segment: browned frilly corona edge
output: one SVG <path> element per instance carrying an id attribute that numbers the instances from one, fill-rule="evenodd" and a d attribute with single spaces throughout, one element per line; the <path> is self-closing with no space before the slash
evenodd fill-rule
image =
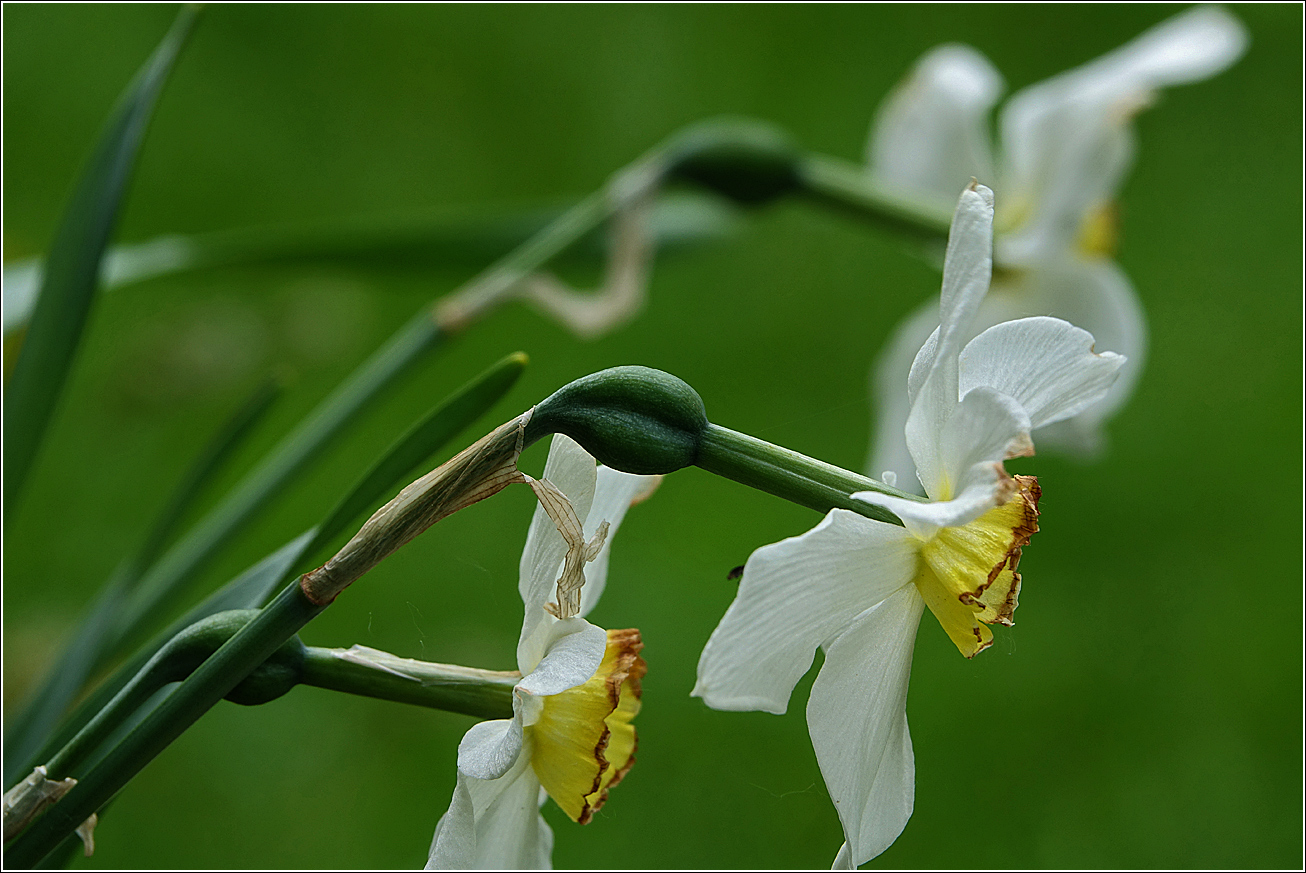
<path id="1" fill-rule="evenodd" d="M 299 584 L 305 596 L 316 605 L 327 605 L 343 590 L 390 554 L 441 519 L 496 493 L 508 485 L 526 481 L 517 468 L 517 461 L 524 444 L 524 430 L 532 412 L 528 411 L 496 429 L 437 468 L 404 488 L 397 496 L 377 511 L 339 552 L 322 566 L 302 576 Z"/>

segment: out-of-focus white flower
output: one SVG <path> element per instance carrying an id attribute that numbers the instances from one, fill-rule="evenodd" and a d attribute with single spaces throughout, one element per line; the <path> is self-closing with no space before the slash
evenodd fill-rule
<path id="1" fill-rule="evenodd" d="M 554 835 L 538 811 L 547 794 L 575 821 L 586 823 L 633 763 L 636 739 L 632 721 L 640 707 L 640 679 L 645 671 L 638 630 L 605 631 L 584 620 L 605 585 L 610 541 L 630 505 L 650 492 L 659 477 L 637 476 L 597 466 L 594 458 L 566 436 L 555 435 L 542 480 L 528 480 L 540 498 L 521 561 L 519 588 L 526 611 L 516 657 L 523 677 L 514 690 L 514 718 L 479 723 L 468 731 L 458 748 L 456 789 L 449 809 L 437 825 L 426 869 L 477 868 L 549 868 Z"/>
<path id="2" fill-rule="evenodd" d="M 818 645 L 826 654 L 806 708 L 809 730 L 820 767 L 847 837 L 835 866 L 859 865 L 888 848 L 905 826 L 914 803 L 914 762 L 905 709 L 912 652 L 919 620 L 927 605 L 963 655 L 971 658 L 993 642 L 989 624 L 1011 625 L 1021 581 L 1016 567 L 1023 547 L 1037 529 L 1039 489 L 1035 478 L 1008 476 L 1002 460 L 1032 453 L 1031 430 L 1075 414 L 1104 395 L 1123 361 L 1119 355 L 1093 353 L 1093 336 L 1057 318 L 1037 317 L 999 324 L 964 342 L 990 281 L 993 202 L 989 189 L 975 185 L 962 194 L 953 222 L 944 267 L 940 326 L 919 351 L 910 372 L 906 442 L 929 497 L 927 502 L 866 492 L 852 496 L 888 508 L 904 522 L 905 529 L 836 508 L 808 533 L 757 549 L 746 562 L 738 594 L 702 653 L 695 693 L 716 709 L 784 712 L 796 681 L 809 669 Z"/>
<path id="3" fill-rule="evenodd" d="M 1132 160 L 1135 145 L 1131 121 L 1161 87 L 1202 80 L 1223 70 L 1243 54 L 1246 32 L 1237 20 L 1218 7 L 1199 7 L 1174 17 L 1097 60 L 1020 91 L 1005 103 L 999 117 L 1000 148 L 996 158 L 990 146 L 989 115 L 1003 89 L 1002 77 L 980 53 L 965 45 L 943 45 L 927 53 L 879 110 L 868 145 L 869 173 L 886 190 L 946 208 L 969 178 L 977 178 L 997 191 L 995 260 L 1000 270 L 970 329 L 972 335 L 1001 321 L 1033 315 L 1055 315 L 1089 330 L 1099 342 L 1130 359 L 1113 390 L 1100 402 L 1040 433 L 1040 445 L 1091 453 L 1101 445 L 1103 423 L 1127 400 L 1140 373 L 1146 349 L 1146 322 L 1130 281 L 1113 260 L 1115 223 L 1112 202 Z M 873 385 L 878 412 L 869 473 L 904 472 L 910 463 L 902 430 L 909 408 L 902 386 L 917 349 L 938 323 L 936 310 L 927 304 L 899 326 L 879 360 Z"/>

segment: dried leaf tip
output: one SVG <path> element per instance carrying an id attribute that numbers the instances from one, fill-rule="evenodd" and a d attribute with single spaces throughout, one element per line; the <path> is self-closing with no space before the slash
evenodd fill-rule
<path id="1" fill-rule="evenodd" d="M 329 603 L 345 588 L 389 555 L 435 523 L 453 513 L 493 495 L 508 485 L 525 481 L 516 464 L 524 445 L 524 431 L 533 411 L 528 411 L 491 432 L 437 468 L 409 485 L 371 517 L 342 549 L 323 566 L 303 576 L 300 582 L 301 589 L 311 602 L 321 605 Z"/>

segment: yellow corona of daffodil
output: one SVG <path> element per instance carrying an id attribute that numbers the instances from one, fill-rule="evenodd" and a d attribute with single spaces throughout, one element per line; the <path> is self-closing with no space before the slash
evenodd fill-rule
<path id="1" fill-rule="evenodd" d="M 549 868 L 553 833 L 539 812 L 544 790 L 573 821 L 586 824 L 633 763 L 637 739 L 632 721 L 640 708 L 640 680 L 645 671 L 638 630 L 605 631 L 583 619 L 597 601 L 605 583 L 610 539 L 631 504 L 651 491 L 658 477 L 637 476 L 602 467 L 575 442 L 559 434 L 554 439 L 542 480 L 528 480 L 540 498 L 522 558 L 519 588 L 526 612 L 516 657 L 523 677 L 514 688 L 514 718 L 479 723 L 467 732 L 458 748 L 456 789 L 448 811 L 437 825 L 426 869 L 507 868 Z"/>
<path id="2" fill-rule="evenodd" d="M 809 669 L 818 646 L 826 653 L 807 705 L 809 730 L 819 764 L 847 836 L 835 866 L 858 865 L 885 850 L 905 827 L 914 802 L 914 762 L 905 709 L 911 659 L 919 619 L 927 606 L 963 655 L 972 657 L 992 643 L 991 624 L 1010 625 L 1020 589 L 1019 556 L 1037 527 L 1039 488 L 1033 477 L 1010 477 L 1003 459 L 1033 453 L 1030 431 L 1073 414 L 1104 396 L 1124 359 L 1117 355 L 1093 353 L 1093 336 L 1059 319 L 1038 317 L 999 324 L 962 345 L 991 277 L 993 192 L 972 183 L 958 203 L 945 259 L 939 328 L 917 353 L 908 381 L 911 410 L 906 422 L 906 441 L 929 499 L 928 503 L 866 491 L 852 496 L 888 508 L 904 522 L 903 528 L 836 507 L 810 532 L 755 550 L 745 565 L 737 597 L 710 638 L 700 660 L 695 693 L 716 709 L 784 712 L 796 682 Z"/>
<path id="3" fill-rule="evenodd" d="M 1035 315 L 1057 316 L 1089 330 L 1103 346 L 1119 351 L 1130 359 L 1110 392 L 1099 401 L 1039 432 L 1040 445 L 1089 454 L 1101 446 L 1103 424 L 1128 398 L 1142 369 L 1147 343 L 1146 318 L 1129 279 L 1114 260 L 1116 228 L 1114 199 L 1132 161 L 1135 145 L 1132 121 L 1160 88 L 1203 80 L 1233 64 L 1246 48 L 1246 31 L 1236 18 L 1218 7 L 1197 7 L 1161 23 L 1125 45 L 1089 63 L 1022 90 L 1005 102 L 998 119 L 999 147 L 996 155 L 990 143 L 989 117 L 1003 89 L 1002 77 L 987 59 L 972 47 L 948 43 L 928 52 L 879 110 L 868 143 L 868 173 L 876 184 L 905 197 L 947 207 L 970 177 L 990 185 L 998 192 L 996 262 L 1000 271 L 962 341 L 999 322 Z M 877 362 L 874 383 L 877 416 L 868 473 L 892 471 L 906 479 L 911 462 L 902 434 L 909 406 L 902 386 L 919 346 L 939 323 L 937 310 L 927 303 L 898 326 Z"/>

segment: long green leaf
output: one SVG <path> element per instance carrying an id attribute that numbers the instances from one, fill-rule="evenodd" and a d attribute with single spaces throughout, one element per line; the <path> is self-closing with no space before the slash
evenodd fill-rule
<path id="1" fill-rule="evenodd" d="M 93 302 L 101 258 L 115 226 L 128 182 L 156 100 L 198 15 L 194 7 L 185 6 L 167 35 L 120 100 L 76 185 L 55 234 L 39 298 L 4 399 L 4 468 L 3 501 L 6 523 L 30 471 L 73 362 Z"/>
<path id="2" fill-rule="evenodd" d="M 269 409 L 281 390 L 278 383 L 272 379 L 264 381 L 217 433 L 191 467 L 149 529 L 140 547 L 117 567 L 74 630 L 70 644 L 44 682 L 39 685 L 19 709 L 17 717 L 6 726 L 4 783 L 6 788 L 27 774 L 17 767 L 27 760 L 63 717 L 67 708 L 103 659 L 105 641 L 120 620 L 120 611 L 145 569 L 155 561 L 180 522 L 212 479 Z"/>

